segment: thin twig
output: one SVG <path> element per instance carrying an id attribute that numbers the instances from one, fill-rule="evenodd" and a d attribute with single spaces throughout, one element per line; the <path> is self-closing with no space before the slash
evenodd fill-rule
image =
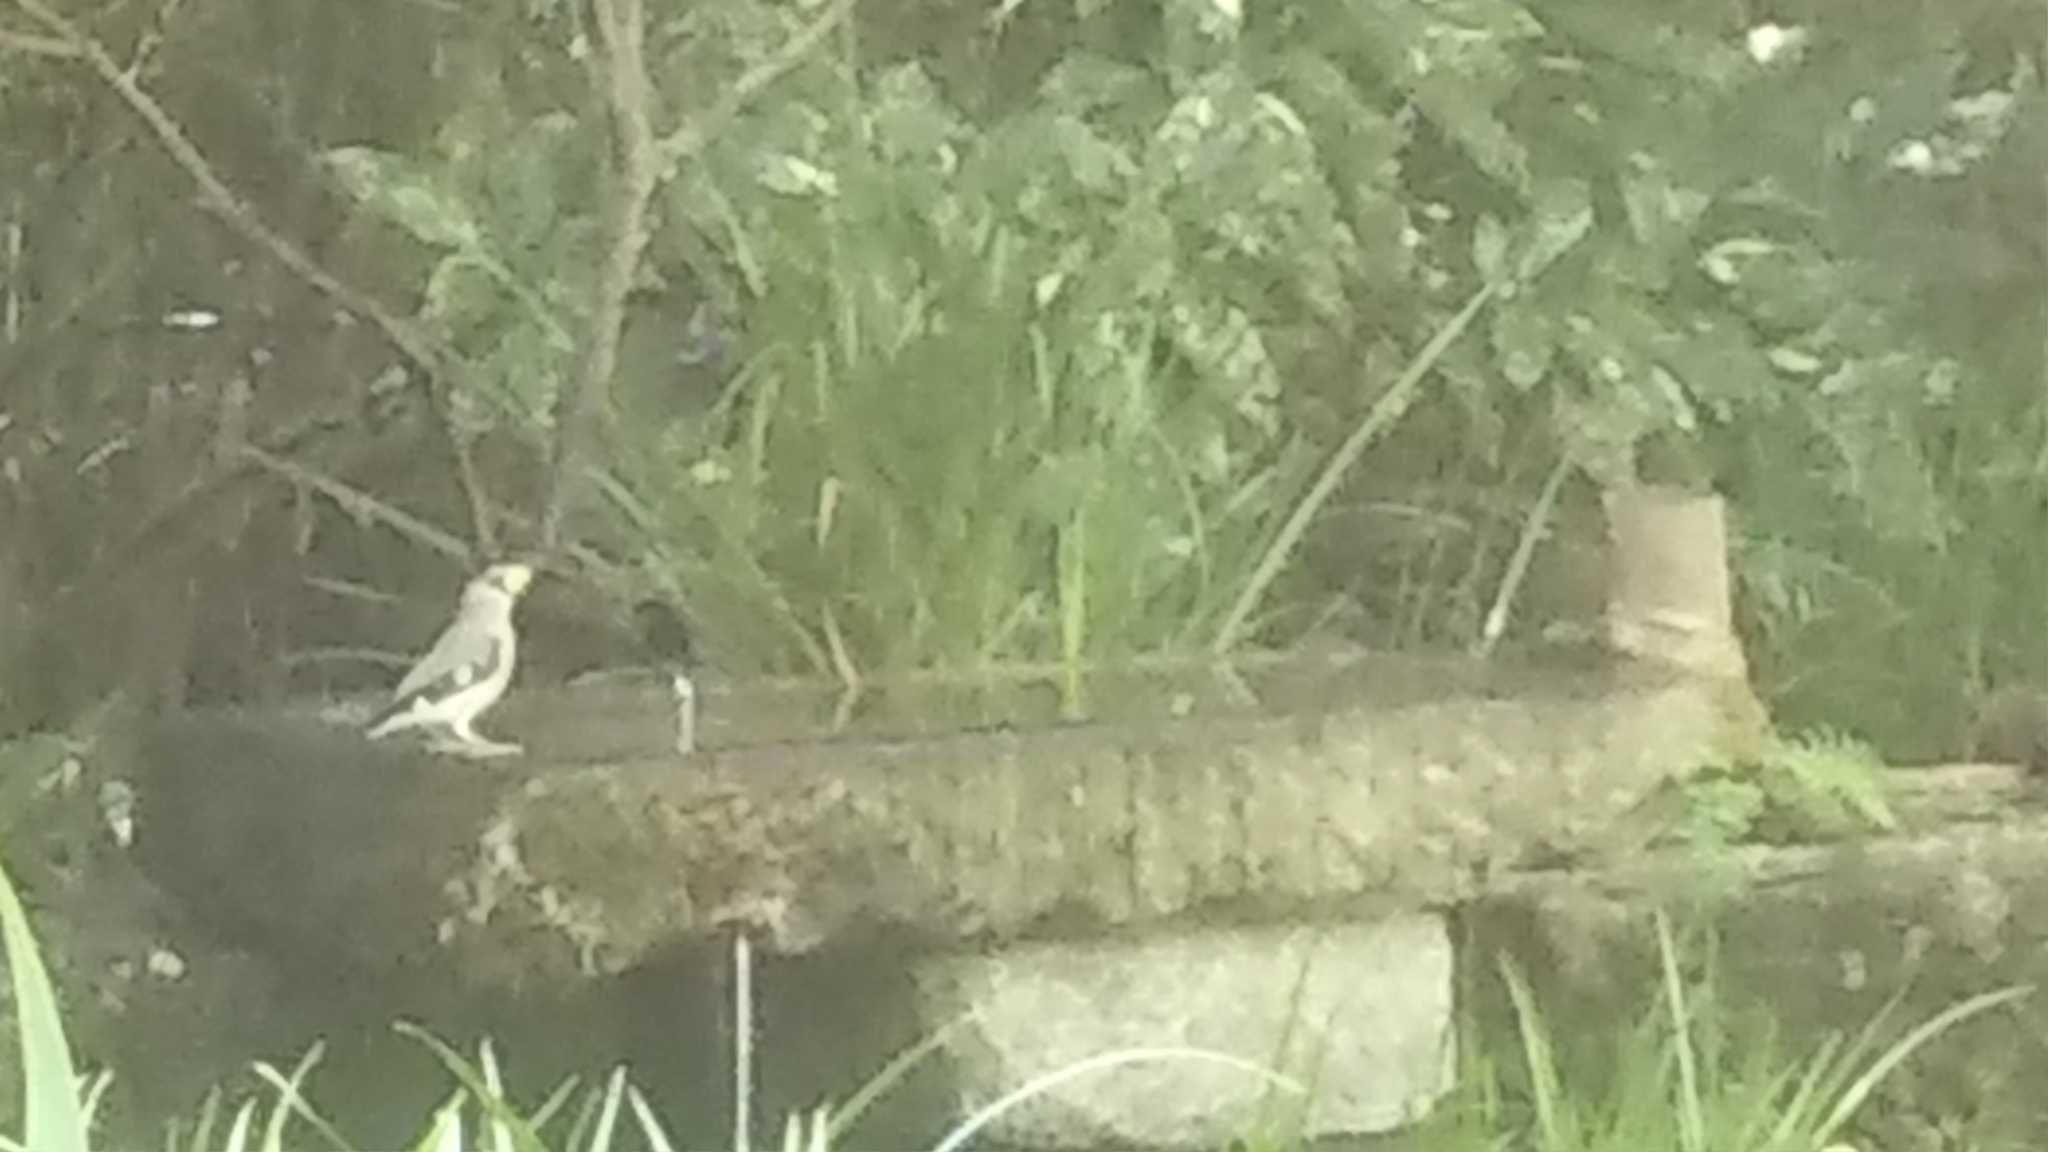
<path id="1" fill-rule="evenodd" d="M 1337 450 L 1300 503 L 1294 509 L 1241 592 L 1212 642 L 1211 652 L 1221 657 L 1238 643 L 1246 622 L 1258 608 L 1270 584 L 1278 575 L 1318 511 L 1369 444 L 1406 409 L 1421 382 L 1495 294 L 1496 286 L 1490 283 L 1476 291 L 1462 309 L 1444 324 L 1409 364 L 1402 376 L 1378 399 L 1362 421 Z"/>
<path id="2" fill-rule="evenodd" d="M 1537 544 L 1545 533 L 1563 482 L 1570 473 L 1573 461 L 1570 453 L 1564 453 L 1556 462 L 1525 522 L 1515 550 L 1485 620 L 1474 654 L 1482 659 L 1490 657 L 1506 627 L 1512 604 L 1525 578 Z"/>
<path id="3" fill-rule="evenodd" d="M 132 79 L 140 77 L 147 68 L 152 58 L 161 47 L 166 37 L 169 26 L 175 19 L 184 0 L 161 0 L 149 25 L 138 38 L 125 74 Z"/>
<path id="4" fill-rule="evenodd" d="M 462 562 L 469 560 L 470 551 L 466 543 L 451 534 L 360 489 L 287 459 L 275 456 L 253 445 L 243 445 L 239 454 L 264 469 L 325 495 L 353 517 L 382 523 L 415 542 Z"/>
<path id="5" fill-rule="evenodd" d="M 72 60 L 83 53 L 73 44 L 58 38 L 33 36 L 0 28 L 0 51 L 13 52 Z"/>
<path id="6" fill-rule="evenodd" d="M 339 578 L 316 575 L 302 576 L 302 583 L 309 587 L 340 599 L 380 605 L 388 605 L 398 602 L 402 597 L 372 586 Z"/>
<path id="7" fill-rule="evenodd" d="M 253 207 L 225 184 L 174 119 L 112 58 L 107 49 L 41 0 L 11 0 L 16 6 L 53 33 L 72 55 L 79 58 L 149 126 L 163 149 L 201 190 L 200 205 L 242 237 L 263 250 L 310 287 L 349 312 L 367 318 L 411 365 L 447 440 L 460 485 L 468 502 L 477 549 L 489 555 L 497 548 L 481 481 L 468 446 L 455 426 L 440 381 L 447 379 L 457 362 L 421 330 L 329 272 L 263 222 Z"/>
<path id="8" fill-rule="evenodd" d="M 284 651 L 281 656 L 282 665 L 291 669 L 339 664 L 348 665 L 368 665 L 373 667 L 406 670 L 417 660 L 417 654 L 362 647 L 325 646 Z"/>
<path id="9" fill-rule="evenodd" d="M 603 408 L 615 368 L 626 305 L 648 237 L 647 205 L 656 188 L 659 175 L 650 112 L 652 97 L 644 60 L 644 25 L 641 0 L 593 0 L 592 9 L 603 50 L 608 109 L 615 141 L 613 200 L 610 206 L 611 241 L 601 274 L 581 364 L 557 400 L 555 427 L 541 517 L 541 548 L 551 554 L 558 546 L 574 462 L 593 414 Z"/>
<path id="10" fill-rule="evenodd" d="M 208 460 L 198 475 L 164 503 L 146 513 L 132 530 L 105 552 L 95 566 L 102 577 L 118 576 L 137 563 L 156 560 L 177 536 L 187 534 L 187 526 L 237 490 L 237 485 L 263 470 L 238 452 L 235 459 Z M 345 426 L 347 415 L 340 404 L 329 410 L 316 411 L 269 435 L 259 447 L 272 456 L 284 457 Z"/>

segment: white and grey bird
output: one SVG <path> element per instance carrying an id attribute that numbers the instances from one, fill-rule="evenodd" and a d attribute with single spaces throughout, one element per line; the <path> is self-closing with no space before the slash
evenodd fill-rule
<path id="1" fill-rule="evenodd" d="M 521 751 L 517 744 L 498 744 L 479 735 L 472 727 L 477 718 L 497 703 L 509 686 L 516 666 L 517 635 L 512 618 L 514 606 L 532 581 L 532 569 L 522 563 L 495 564 L 465 585 L 456 617 L 395 688 L 392 702 L 369 721 L 366 734 L 372 739 L 413 728 L 439 729 L 459 742 L 455 750 L 475 755 L 510 755 Z"/>

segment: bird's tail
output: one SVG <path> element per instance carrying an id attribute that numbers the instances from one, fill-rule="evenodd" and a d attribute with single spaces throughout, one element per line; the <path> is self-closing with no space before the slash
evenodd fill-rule
<path id="1" fill-rule="evenodd" d="M 416 726 L 420 721 L 411 698 L 394 702 L 370 718 L 366 725 L 365 738 L 376 740 L 392 733 Z"/>

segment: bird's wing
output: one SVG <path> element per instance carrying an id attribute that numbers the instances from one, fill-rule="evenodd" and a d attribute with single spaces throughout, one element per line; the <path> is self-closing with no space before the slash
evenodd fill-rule
<path id="1" fill-rule="evenodd" d="M 655 664 L 689 667 L 696 666 L 693 636 L 688 623 L 680 612 L 666 601 L 648 598 L 635 605 L 632 615 L 642 653 Z"/>
<path id="2" fill-rule="evenodd" d="M 393 695 L 396 702 L 423 696 L 440 696 L 478 682 L 500 670 L 510 654 L 511 637 L 485 619 L 465 610 L 438 638 L 434 644 L 401 681 Z"/>

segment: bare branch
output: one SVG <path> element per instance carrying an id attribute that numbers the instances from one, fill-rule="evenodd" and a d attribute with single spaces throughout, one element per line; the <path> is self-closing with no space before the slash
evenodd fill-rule
<path id="1" fill-rule="evenodd" d="M 496 552 L 495 538 L 481 481 L 468 447 L 454 425 L 442 383 L 454 370 L 457 362 L 420 329 L 321 267 L 291 242 L 264 224 L 254 208 L 226 185 L 173 118 L 111 56 L 103 46 L 41 0 L 11 0 L 20 9 L 51 32 L 71 56 L 81 59 L 153 132 L 160 145 L 201 190 L 201 205 L 244 239 L 262 249 L 302 281 L 349 312 L 367 318 L 411 365 L 444 433 L 469 510 L 477 549 L 487 555 Z"/>
<path id="2" fill-rule="evenodd" d="M 365 665 L 404 672 L 418 659 L 415 653 L 394 652 L 372 648 L 327 646 L 285 651 L 282 655 L 282 663 L 287 668 L 294 669 L 302 667 L 338 664 L 347 665 Z"/>
<path id="3" fill-rule="evenodd" d="M 139 78 L 145 71 L 166 38 L 168 28 L 175 19 L 184 0 L 160 0 L 150 24 L 138 38 L 125 73 L 130 79 Z"/>
<path id="4" fill-rule="evenodd" d="M 608 208 L 611 239 L 600 277 L 582 361 L 557 401 L 555 431 L 541 517 L 541 547 L 551 554 L 557 547 L 575 458 L 592 417 L 604 404 L 615 369 L 626 304 L 648 239 L 647 207 L 659 177 L 650 113 L 651 93 L 644 62 L 644 24 L 641 0 L 591 0 L 604 60 L 603 72 L 614 141 L 612 201 Z"/>
<path id="5" fill-rule="evenodd" d="M 852 0 L 836 0 L 771 58 L 739 77 L 712 111 L 658 142 L 652 131 L 652 95 L 644 60 L 644 18 L 641 0 L 590 0 L 602 61 L 594 63 L 605 98 L 614 138 L 613 197 L 608 209 L 611 237 L 580 365 L 557 401 L 555 431 L 540 517 L 542 549 L 557 551 L 575 463 L 593 418 L 602 411 L 616 363 L 626 304 L 648 239 L 647 207 L 654 193 L 686 160 L 697 155 L 752 97 L 801 62 L 852 9 Z"/>
<path id="6" fill-rule="evenodd" d="M 34 36 L 0 29 L 0 52 L 12 52 L 68 59 L 78 57 L 81 53 L 76 46 L 60 38 Z"/>
<path id="7" fill-rule="evenodd" d="M 265 470 L 324 495 L 349 514 L 359 519 L 379 522 L 411 540 L 460 562 L 469 559 L 469 549 L 466 543 L 437 527 L 362 490 L 300 464 L 271 454 L 253 445 L 242 445 L 239 454 Z"/>

